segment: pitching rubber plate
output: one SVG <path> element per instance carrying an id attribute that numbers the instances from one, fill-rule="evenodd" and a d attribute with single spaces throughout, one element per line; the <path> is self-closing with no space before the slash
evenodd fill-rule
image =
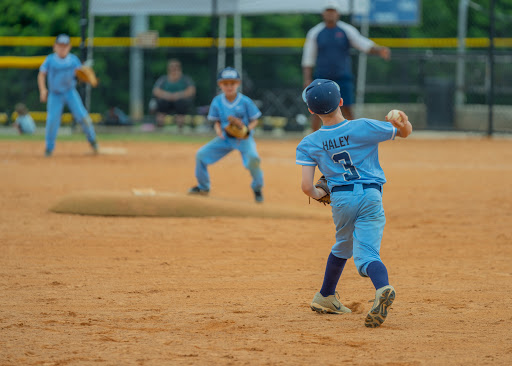
<path id="1" fill-rule="evenodd" d="M 124 155 L 127 153 L 127 149 L 126 148 L 118 147 L 104 147 L 100 146 L 99 149 L 98 153 L 102 155 Z"/>

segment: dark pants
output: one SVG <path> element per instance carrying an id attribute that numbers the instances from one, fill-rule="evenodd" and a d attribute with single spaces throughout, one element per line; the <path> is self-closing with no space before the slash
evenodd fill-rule
<path id="1" fill-rule="evenodd" d="M 190 110 L 192 106 L 192 99 L 181 99 L 174 101 L 170 101 L 159 99 L 157 99 L 157 113 L 168 114 L 174 114 L 183 115 L 187 114 Z"/>

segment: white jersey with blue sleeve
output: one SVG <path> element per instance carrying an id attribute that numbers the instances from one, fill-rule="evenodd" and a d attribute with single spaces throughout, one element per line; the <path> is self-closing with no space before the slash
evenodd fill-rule
<path id="1" fill-rule="evenodd" d="M 298 145 L 296 151 L 296 165 L 317 166 L 328 181 L 330 190 L 335 186 L 347 185 L 356 183 L 363 184 L 375 183 L 383 185 L 386 181 L 385 176 L 379 162 L 378 151 L 378 143 L 388 140 L 393 140 L 397 134 L 397 130 L 391 123 L 369 119 L 358 119 L 350 121 L 346 120 L 332 126 L 323 126 L 317 131 L 305 137 Z"/>
<path id="2" fill-rule="evenodd" d="M 354 26 L 338 20 L 335 27 L 329 28 L 323 22 L 312 28 L 307 34 L 303 50 L 302 61 L 302 67 L 315 67 L 314 78 L 322 78 L 335 80 L 352 75 L 352 64 L 350 52 L 350 47 L 353 47 L 363 52 L 368 53 L 375 43 L 369 39 L 361 35 L 359 31 Z"/>
<path id="3" fill-rule="evenodd" d="M 250 98 L 240 93 L 237 94 L 237 96 L 233 102 L 229 102 L 223 93 L 218 95 L 213 99 L 209 110 L 208 119 L 211 121 L 219 121 L 224 132 L 225 136 L 227 136 L 224 129 L 229 123 L 228 116 L 233 116 L 242 120 L 245 125 L 247 125 L 252 121 L 258 119 L 262 113 Z"/>
<path id="4" fill-rule="evenodd" d="M 77 56 L 70 54 L 63 58 L 60 58 L 55 52 L 46 57 L 43 63 L 40 67 L 40 71 L 47 74 L 48 86 L 48 91 L 55 93 L 63 93 L 71 89 L 76 87 L 76 83 L 75 70 L 81 67 L 81 63 Z"/>

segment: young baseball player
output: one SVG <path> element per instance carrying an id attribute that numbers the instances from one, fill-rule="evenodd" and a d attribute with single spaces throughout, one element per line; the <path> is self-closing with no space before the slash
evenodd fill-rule
<path id="1" fill-rule="evenodd" d="M 189 190 L 189 194 L 208 195 L 210 188 L 210 179 L 207 169 L 208 165 L 213 164 L 235 149 L 241 153 L 244 167 L 250 171 L 252 178 L 251 187 L 254 193 L 255 201 L 259 203 L 263 202 L 262 188 L 263 184 L 263 173 L 260 167 L 260 158 L 256 149 L 256 144 L 251 132 L 257 125 L 261 112 L 250 98 L 238 92 L 238 88 L 240 84 L 240 76 L 236 69 L 229 66 L 219 73 L 217 81 L 222 93 L 214 97 L 209 110 L 208 119 L 214 122 L 214 127 L 217 137 L 197 151 L 195 174 L 198 184 Z M 226 131 L 232 119 L 238 120 L 246 132 L 242 137 L 238 138 L 231 135 Z"/>
<path id="2" fill-rule="evenodd" d="M 18 130 L 20 134 L 33 134 L 36 129 L 36 125 L 27 108 L 24 103 L 16 103 L 15 110 L 17 114 L 17 117 L 14 123 L 15 126 Z"/>
<path id="3" fill-rule="evenodd" d="M 40 68 L 37 80 L 39 89 L 41 102 L 47 102 L 46 137 L 46 145 L 45 156 L 50 157 L 53 152 L 64 106 L 67 105 L 77 122 L 80 123 L 87 138 L 95 153 L 98 151 L 94 128 L 90 117 L 82 102 L 81 98 L 76 89 L 76 85 L 75 70 L 81 67 L 81 63 L 77 56 L 70 54 L 71 47 L 70 38 L 67 34 L 60 34 L 56 39 L 53 47 L 54 53 L 47 56 Z M 48 89 L 46 86 L 46 79 L 48 79 Z"/>
<path id="4" fill-rule="evenodd" d="M 387 270 L 380 258 L 380 246 L 385 223 L 385 216 L 382 204 L 382 188 L 386 180 L 378 158 L 378 143 L 388 140 L 393 140 L 397 135 L 405 139 L 412 131 L 412 127 L 405 113 L 399 111 L 400 117 L 386 122 L 368 119 L 346 120 L 338 107 L 343 104 L 338 86 L 334 81 L 323 79 L 316 79 L 303 91 L 303 98 L 312 114 L 316 114 L 322 119 L 323 125 L 319 130 L 305 137 L 299 144 L 296 150 L 296 163 L 302 166 L 302 189 L 305 194 L 318 200 L 330 193 L 333 220 L 336 228 L 335 243 L 328 258 L 322 288 L 313 298 L 311 309 L 320 313 L 342 314 L 352 312 L 340 302 L 336 287 L 346 262 L 353 255 L 356 268 L 361 276 L 370 278 L 376 290 L 375 300 L 365 320 L 366 327 L 379 327 L 387 317 L 389 308 L 395 298 L 395 289 L 389 284 Z M 314 184 L 314 175 L 316 165 L 328 181 L 324 191 Z"/>

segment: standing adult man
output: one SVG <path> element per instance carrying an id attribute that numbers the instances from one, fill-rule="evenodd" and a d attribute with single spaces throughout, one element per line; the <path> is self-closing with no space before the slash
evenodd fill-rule
<path id="1" fill-rule="evenodd" d="M 196 89 L 193 80 L 182 73 L 182 69 L 181 62 L 176 59 L 169 59 L 167 66 L 167 75 L 161 76 L 156 82 L 153 89 L 153 95 L 156 99 L 157 104 L 156 117 L 157 126 L 163 126 L 166 114 L 176 114 L 176 123 L 181 131 L 184 124 L 185 116 L 190 110 L 192 106 L 194 97 L 196 93 Z"/>
<path id="2" fill-rule="evenodd" d="M 339 20 L 340 14 L 338 3 L 334 0 L 328 0 L 323 9 L 323 22 L 310 29 L 307 35 L 303 50 L 302 64 L 304 87 L 310 84 L 313 79 L 326 79 L 333 80 L 339 85 L 344 104 L 341 108 L 343 115 L 349 120 L 353 119 L 352 105 L 354 104 L 354 79 L 351 61 L 350 46 L 368 54 L 377 55 L 386 60 L 390 60 L 390 51 L 388 47 L 379 46 L 364 36 L 353 26 Z M 312 119 L 312 131 L 318 130 L 321 125 L 321 119 L 315 114 Z"/>

